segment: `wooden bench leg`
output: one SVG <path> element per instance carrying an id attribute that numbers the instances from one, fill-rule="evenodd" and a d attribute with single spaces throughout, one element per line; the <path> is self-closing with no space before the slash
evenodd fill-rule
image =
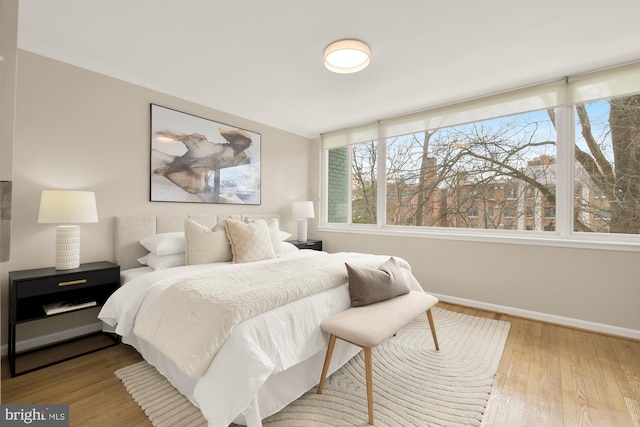
<path id="1" fill-rule="evenodd" d="M 324 364 L 318 389 L 317 394 L 321 394 L 328 369 L 334 348 L 336 340 L 336 336 L 331 333 L 329 340 L 327 351 Z"/>
<path id="2" fill-rule="evenodd" d="M 370 425 L 374 425 L 374 414 L 373 403 L 372 364 L 372 356 L 370 347 L 364 347 L 365 359 L 366 383 L 367 392 L 368 408 L 368 416 Z"/>
<path id="3" fill-rule="evenodd" d="M 439 346 L 438 342 L 434 323 L 431 309 L 430 309 L 426 312 L 430 327 L 436 350 L 440 351 L 439 350 Z"/>

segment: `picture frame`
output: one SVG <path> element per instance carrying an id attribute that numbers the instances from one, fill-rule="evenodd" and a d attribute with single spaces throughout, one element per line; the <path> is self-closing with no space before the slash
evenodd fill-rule
<path id="1" fill-rule="evenodd" d="M 150 201 L 159 202 L 180 202 L 261 205 L 261 134 L 154 104 L 150 104 Z"/>

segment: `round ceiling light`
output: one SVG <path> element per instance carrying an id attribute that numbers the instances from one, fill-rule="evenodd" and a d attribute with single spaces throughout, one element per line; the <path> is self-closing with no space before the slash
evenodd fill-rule
<path id="1" fill-rule="evenodd" d="M 325 48 L 324 53 L 324 61 L 325 67 L 331 71 L 338 73 L 353 73 L 361 70 L 367 67 L 370 61 L 370 49 L 368 45 L 361 41 L 353 39 L 344 39 L 332 43 Z"/>

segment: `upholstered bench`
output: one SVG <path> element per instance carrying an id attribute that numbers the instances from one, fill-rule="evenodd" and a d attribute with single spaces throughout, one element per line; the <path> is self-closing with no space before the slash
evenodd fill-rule
<path id="1" fill-rule="evenodd" d="M 379 345 L 394 335 L 404 326 L 413 320 L 421 313 L 426 313 L 429 323 L 436 350 L 439 350 L 431 309 L 439 300 L 433 296 L 420 291 L 412 291 L 406 294 L 373 304 L 357 307 L 352 307 L 323 321 L 320 326 L 322 330 L 329 333 L 330 337 L 320 381 L 317 393 L 321 394 L 335 344 L 336 338 L 364 348 L 369 424 L 374 425 L 373 407 L 372 363 L 371 348 Z"/>

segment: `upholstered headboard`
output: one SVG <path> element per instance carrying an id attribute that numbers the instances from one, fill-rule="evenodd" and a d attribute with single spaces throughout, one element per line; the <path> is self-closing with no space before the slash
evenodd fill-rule
<path id="1" fill-rule="evenodd" d="M 115 261 L 123 271 L 129 268 L 139 267 L 138 259 L 144 256 L 149 252 L 138 242 L 143 238 L 151 235 L 168 232 L 183 231 L 185 219 L 190 218 L 194 219 L 209 227 L 215 226 L 218 222 L 228 218 L 243 220 L 248 218 L 269 220 L 275 218 L 280 220 L 280 216 L 276 214 L 239 215 L 229 215 L 219 216 L 212 214 L 144 214 L 136 215 L 119 216 L 115 218 Z"/>

